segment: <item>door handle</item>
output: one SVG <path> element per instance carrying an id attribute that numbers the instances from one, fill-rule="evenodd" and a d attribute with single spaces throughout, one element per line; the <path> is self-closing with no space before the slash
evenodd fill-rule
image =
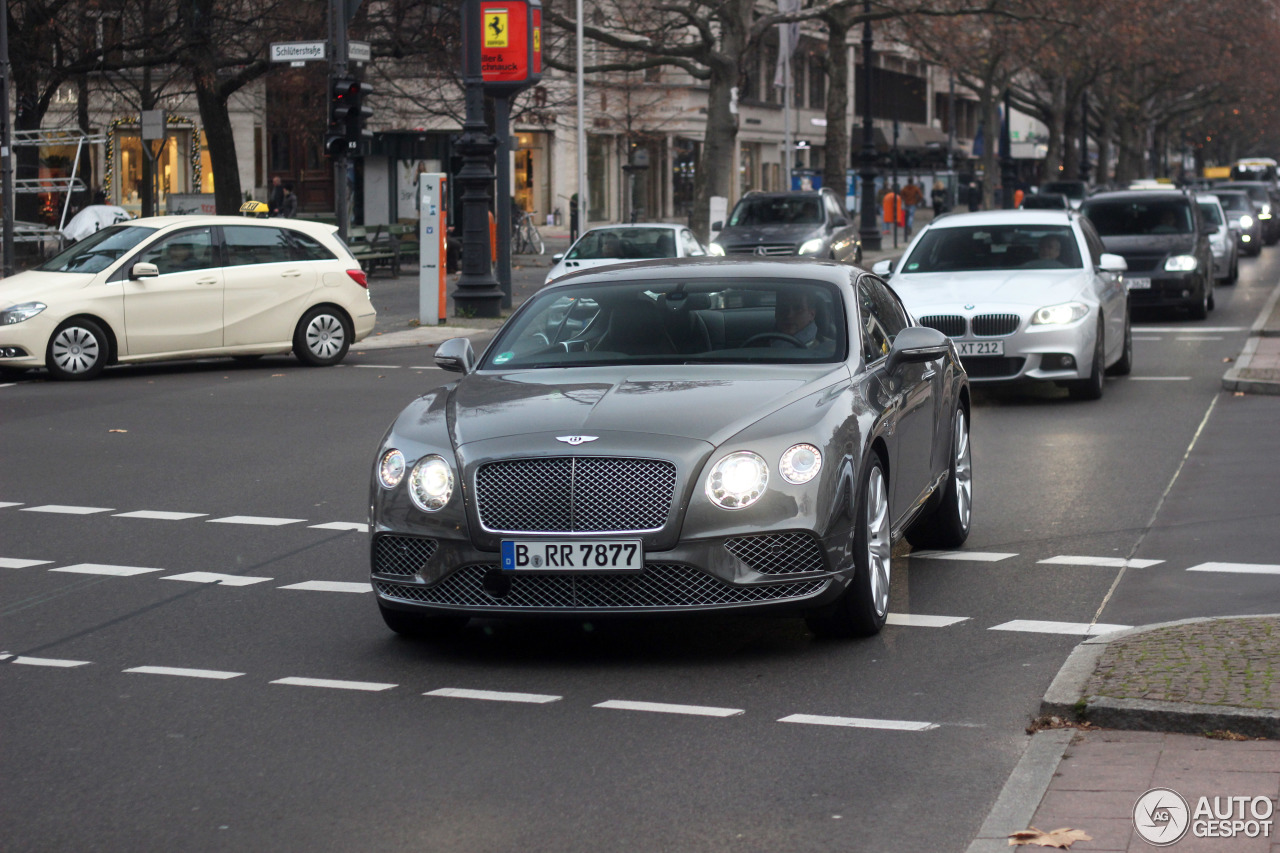
<path id="1" fill-rule="evenodd" d="M 215 277 L 210 279 L 201 279 L 196 281 L 196 284 L 204 286 L 210 285 L 214 285 L 218 284 L 218 280 Z"/>
<path id="2" fill-rule="evenodd" d="M 933 378 L 936 374 L 936 369 L 931 368 L 922 375 L 922 380 L 927 380 Z"/>
<path id="3" fill-rule="evenodd" d="M 301 273 L 299 270 L 288 270 L 281 273 L 281 277 L 300 277 Z"/>

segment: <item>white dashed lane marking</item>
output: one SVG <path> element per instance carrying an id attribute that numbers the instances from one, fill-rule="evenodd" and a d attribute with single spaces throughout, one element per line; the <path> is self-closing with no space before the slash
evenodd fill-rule
<path id="1" fill-rule="evenodd" d="M 1280 574 L 1280 565 L 1208 562 L 1189 568 L 1188 571 L 1197 572 L 1224 573 L 1257 574 Z"/>
<path id="2" fill-rule="evenodd" d="M 1191 376 L 1130 376 L 1126 378 L 1130 381 L 1190 381 Z"/>
<path id="3" fill-rule="evenodd" d="M 564 697 L 553 695 L 532 694 L 456 688 L 442 688 L 422 694 L 428 696 L 506 702 L 536 704 L 543 704 L 559 701 Z"/>
<path id="4" fill-rule="evenodd" d="M 248 586 L 273 580 L 274 578 L 242 576 L 198 571 L 162 577 L 161 579 L 230 586 Z"/>
<path id="5" fill-rule="evenodd" d="M 40 505 L 42 506 L 27 507 L 20 511 L 80 515 L 113 512 L 113 508 L 90 507 L 80 506 L 58 505 Z"/>
<path id="6" fill-rule="evenodd" d="M 1015 620 L 991 627 L 990 630 L 1037 633 L 1093 636 L 1127 629 L 1133 626 L 1124 625 L 1099 623 L 1095 624 L 1028 620 Z"/>
<path id="7" fill-rule="evenodd" d="M 1185 326 L 1181 327 L 1173 326 L 1150 326 L 1134 325 L 1132 328 L 1135 333 L 1184 333 L 1188 330 Z M 1215 327 L 1206 326 L 1202 327 L 1197 327 L 1196 331 L 1202 333 L 1224 333 L 1245 331 L 1246 327 Z"/>
<path id="8" fill-rule="evenodd" d="M 125 577 L 143 574 L 166 571 L 164 569 L 140 567 L 84 563 L 48 570 L 52 572 L 58 572 Z"/>
<path id="9" fill-rule="evenodd" d="M 886 624 L 913 627 L 947 627 L 967 620 L 971 617 L 964 617 L 929 615 L 918 614 L 888 613 L 886 620 Z"/>
<path id="10" fill-rule="evenodd" d="M 328 523 L 309 525 L 310 528 L 317 529 L 363 532 L 368 532 L 369 527 L 367 523 L 345 522 L 330 522 Z"/>
<path id="11" fill-rule="evenodd" d="M 263 526 L 283 526 L 305 522 L 305 519 L 264 517 L 235 515 L 221 518 L 209 519 L 207 523 L 241 524 Z"/>
<path id="12" fill-rule="evenodd" d="M 372 583 L 357 582 L 313 581 L 308 581 L 279 587 L 280 589 L 327 592 L 358 593 L 367 593 L 372 591 Z"/>
<path id="13" fill-rule="evenodd" d="M 206 516 L 207 513 L 178 512 L 144 510 L 115 514 L 115 517 L 160 520 L 183 520 Z"/>
<path id="14" fill-rule="evenodd" d="M 53 562 L 48 560 L 38 560 L 0 557 L 0 568 L 20 569 L 33 567 L 39 565 L 44 565 Z"/>
<path id="15" fill-rule="evenodd" d="M 141 666 L 123 670 L 126 673 L 151 674 L 221 680 L 225 680 L 242 676 L 245 673 L 197 669 L 180 668 L 157 666 Z"/>
<path id="16" fill-rule="evenodd" d="M 799 714 L 795 714 L 779 719 L 777 722 L 815 725 L 902 731 L 927 731 L 939 728 L 938 724 L 927 722 L 884 720 Z"/>
<path id="17" fill-rule="evenodd" d="M 913 553 L 909 556 L 913 558 L 985 562 L 997 562 L 1019 556 L 1015 553 L 954 551 L 925 551 Z"/>
<path id="18" fill-rule="evenodd" d="M 399 686 L 395 684 L 309 678 L 297 677 L 288 677 L 275 680 L 269 683 L 284 685 L 377 692 L 391 689 Z"/>
<path id="19" fill-rule="evenodd" d="M 20 502 L 0 502 L 0 508 L 7 508 L 11 507 L 20 506 L 23 504 Z"/>
<path id="20" fill-rule="evenodd" d="M 634 701 L 620 700 L 610 700 L 592 706 L 597 708 L 698 716 L 725 717 L 742 715 L 746 712 L 741 709 L 719 708 L 715 707 Z"/>
<path id="21" fill-rule="evenodd" d="M 1085 566 L 1109 568 L 1147 568 L 1164 563 L 1164 560 L 1151 560 L 1080 556 L 1057 556 L 1037 561 L 1039 564 Z"/>
<path id="22" fill-rule="evenodd" d="M 35 666 L 53 667 L 60 668 L 70 668 L 88 665 L 91 662 L 85 661 L 42 658 L 36 657 L 16 656 L 11 661 L 11 663 Z"/>

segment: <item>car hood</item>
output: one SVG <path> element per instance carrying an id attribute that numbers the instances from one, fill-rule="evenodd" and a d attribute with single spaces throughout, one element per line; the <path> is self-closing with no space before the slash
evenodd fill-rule
<path id="1" fill-rule="evenodd" d="M 1175 234 L 1171 235 L 1145 235 L 1135 236 L 1123 235 L 1102 237 L 1103 245 L 1107 252 L 1123 255 L 1130 253 L 1148 256 L 1162 252 L 1168 254 L 1193 252 L 1196 246 L 1196 236 L 1192 234 Z"/>
<path id="2" fill-rule="evenodd" d="M 1090 278 L 1089 270 L 1022 270 L 932 273 L 897 275 L 891 279 L 891 285 L 911 310 L 918 314 L 924 306 L 973 305 L 980 311 L 997 305 L 1037 308 L 1075 298 L 1085 290 Z"/>
<path id="3" fill-rule="evenodd" d="M 717 238 L 715 242 L 725 245 L 747 243 L 799 243 L 813 236 L 822 234 L 822 225 L 810 223 L 808 224 L 778 224 L 755 226 L 734 226 L 724 229 Z"/>
<path id="4" fill-rule="evenodd" d="M 457 382 L 448 402 L 447 419 L 456 445 L 531 433 L 590 434 L 594 431 L 669 435 L 720 443 L 773 411 L 848 374 L 843 364 L 817 365 L 714 365 L 691 375 L 689 366 L 628 366 L 470 374 Z"/>
<path id="5" fill-rule="evenodd" d="M 0 311 L 16 304 L 33 301 L 45 301 L 52 295 L 82 288 L 94 280 L 97 274 L 89 273 L 57 273 L 28 270 L 0 280 Z"/>
<path id="6" fill-rule="evenodd" d="M 605 259 L 563 259 L 552 266 L 548 273 L 548 280 L 573 272 L 607 266 L 628 263 L 628 259 L 607 258 Z"/>

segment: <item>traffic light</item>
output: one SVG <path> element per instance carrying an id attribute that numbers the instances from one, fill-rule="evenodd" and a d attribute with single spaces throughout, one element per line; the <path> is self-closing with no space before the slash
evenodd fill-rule
<path id="1" fill-rule="evenodd" d="M 368 118 L 372 115 L 372 109 L 367 103 L 368 97 L 372 95 L 373 90 L 371 84 L 360 82 L 356 82 L 349 88 L 346 118 L 346 138 L 351 147 L 356 148 L 363 139 L 371 138 L 374 134 L 366 127 Z"/>
<path id="2" fill-rule="evenodd" d="M 332 78 L 330 82 L 329 121 L 325 141 L 325 151 L 332 156 L 344 154 L 351 148 L 350 139 L 350 127 L 354 114 L 359 112 L 352 109 L 359 103 L 362 84 L 350 78 Z"/>

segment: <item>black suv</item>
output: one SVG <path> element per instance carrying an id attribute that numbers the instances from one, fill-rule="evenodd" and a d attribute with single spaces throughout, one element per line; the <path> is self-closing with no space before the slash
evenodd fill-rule
<path id="1" fill-rule="evenodd" d="M 862 250 L 857 228 L 851 221 L 840 198 L 829 187 L 812 191 L 772 192 L 752 191 L 743 196 L 734 207 L 727 224 L 716 222 L 711 228 L 721 232 L 711 244 L 711 254 L 778 256 L 802 256 L 833 259 L 850 264 L 861 264 Z"/>
<path id="2" fill-rule="evenodd" d="M 1102 239 L 1106 252 L 1124 256 L 1128 269 L 1124 275 L 1131 307 L 1186 307 L 1194 319 L 1203 319 L 1214 306 L 1213 260 L 1208 235 L 1213 226 L 1204 220 L 1193 197 L 1182 191 L 1138 190 L 1103 193 L 1089 197 L 1082 205 L 1081 212 L 1091 220 Z"/>

